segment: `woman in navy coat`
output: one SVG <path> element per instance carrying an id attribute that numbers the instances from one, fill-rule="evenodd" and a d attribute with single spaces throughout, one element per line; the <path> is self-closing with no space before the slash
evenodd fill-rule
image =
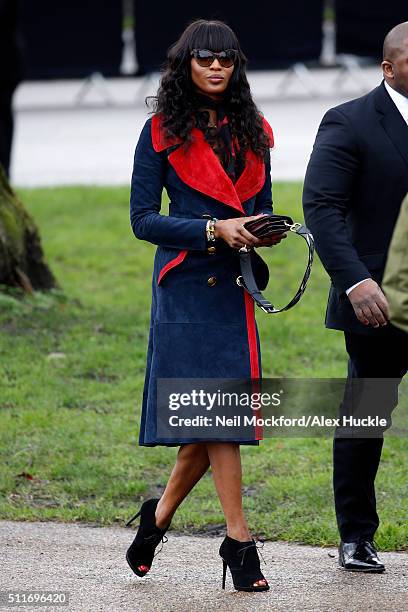
<path id="1" fill-rule="evenodd" d="M 238 249 L 244 246 L 271 246 L 280 240 L 258 239 L 243 227 L 244 222 L 259 215 L 272 212 L 269 148 L 273 146 L 272 130 L 253 102 L 245 72 L 246 59 L 232 30 L 222 22 L 200 20 L 190 24 L 168 54 L 167 63 L 155 101 L 155 114 L 145 122 L 136 148 L 131 186 L 131 225 L 136 238 L 156 244 L 152 283 L 151 317 L 139 444 L 145 446 L 180 445 L 178 456 L 162 498 L 145 501 L 139 512 L 141 522 L 135 539 L 127 552 L 127 562 L 137 575 L 144 576 L 151 567 L 155 548 L 162 539 L 178 506 L 210 466 L 227 524 L 227 535 L 220 549 L 224 570 L 229 565 L 236 589 L 258 591 L 270 588 L 260 570 L 255 542 L 251 537 L 242 511 L 240 441 L 188 440 L 160 436 L 157 430 L 157 378 L 199 378 L 256 379 L 261 377 L 260 348 L 252 298 L 235 282 L 239 272 Z M 169 196 L 169 216 L 160 214 L 163 187 Z M 256 437 L 245 442 L 258 444 Z"/>

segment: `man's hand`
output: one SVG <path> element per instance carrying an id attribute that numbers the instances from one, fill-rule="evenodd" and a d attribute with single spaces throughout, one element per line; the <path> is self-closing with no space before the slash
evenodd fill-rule
<path id="1" fill-rule="evenodd" d="M 389 309 L 387 299 L 379 286 L 373 279 L 367 279 L 360 284 L 349 293 L 348 297 L 353 307 L 358 320 L 365 325 L 370 325 L 376 328 L 387 325 L 389 318 Z"/>

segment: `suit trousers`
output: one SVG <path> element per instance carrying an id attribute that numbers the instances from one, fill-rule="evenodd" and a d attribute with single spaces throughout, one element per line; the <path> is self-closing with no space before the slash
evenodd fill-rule
<path id="1" fill-rule="evenodd" d="M 379 524 L 379 520 L 376 508 L 376 500 L 374 483 L 380 461 L 383 442 L 382 431 L 375 437 L 339 437 L 335 435 L 333 447 L 333 482 L 337 523 L 342 541 L 347 542 L 357 541 L 361 538 L 372 541 Z M 379 334 L 365 335 L 345 332 L 345 344 L 349 356 L 348 369 L 348 382 L 356 378 L 389 379 L 383 387 L 387 392 L 381 396 L 381 413 L 390 416 L 398 401 L 398 386 L 408 369 L 408 334 L 389 324 L 386 328 L 378 329 Z M 344 399 L 339 413 L 345 413 Z"/>

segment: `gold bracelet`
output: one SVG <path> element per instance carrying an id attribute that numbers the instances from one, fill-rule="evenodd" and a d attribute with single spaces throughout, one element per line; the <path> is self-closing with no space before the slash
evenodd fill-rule
<path id="1" fill-rule="evenodd" d="M 214 218 L 208 221 L 206 225 L 206 231 L 207 241 L 211 242 L 215 242 L 216 238 L 215 237 L 215 224 L 217 220 L 218 219 Z"/>

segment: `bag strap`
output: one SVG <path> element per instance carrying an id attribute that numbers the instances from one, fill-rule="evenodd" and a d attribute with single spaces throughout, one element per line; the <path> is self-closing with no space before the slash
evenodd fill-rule
<path id="1" fill-rule="evenodd" d="M 259 307 L 265 312 L 269 314 L 273 314 L 289 310 L 298 303 L 305 291 L 308 280 L 310 276 L 314 255 L 314 241 L 313 236 L 306 226 L 299 223 L 295 223 L 291 225 L 287 224 L 290 231 L 298 235 L 304 239 L 308 247 L 308 261 L 304 275 L 300 285 L 295 295 L 289 303 L 282 308 L 277 309 L 272 303 L 263 296 L 256 283 L 252 268 L 250 248 L 243 246 L 239 251 L 241 274 L 236 280 L 237 284 L 245 289 L 251 296 Z"/>

